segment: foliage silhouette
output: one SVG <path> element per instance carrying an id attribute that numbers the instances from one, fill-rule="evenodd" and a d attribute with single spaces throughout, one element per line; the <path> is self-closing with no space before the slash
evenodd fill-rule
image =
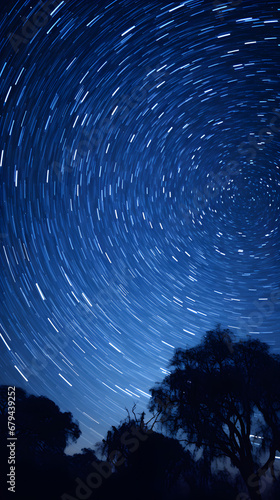
<path id="1" fill-rule="evenodd" d="M 8 386 L 0 386 L 0 467 L 1 473 L 0 500 L 81 500 L 108 500 L 116 496 L 126 500 L 155 500 L 224 500 L 225 492 L 228 500 L 264 499 L 273 500 L 280 497 L 280 483 L 274 468 L 275 456 L 280 447 L 280 356 L 270 354 L 268 345 L 248 337 L 245 341 L 235 341 L 233 333 L 218 326 L 207 333 L 202 342 L 190 350 L 178 349 L 170 363 L 171 369 L 170 374 L 153 388 L 149 408 L 153 413 L 149 420 L 145 422 L 145 413 L 136 415 L 134 406 L 126 419 L 110 429 L 105 438 L 97 447 L 98 452 L 103 454 L 105 461 L 100 460 L 93 449 L 83 449 L 81 453 L 71 456 L 65 455 L 65 448 L 72 441 L 76 442 L 81 432 L 71 413 L 61 412 L 55 403 L 46 398 L 29 395 L 21 388 L 16 389 L 16 494 L 7 492 L 6 475 L 8 471 L 7 458 Z M 233 469 L 219 471 L 214 460 L 226 457 L 239 472 L 234 478 Z M 193 452 L 193 448 L 200 451 L 200 456 Z M 159 433 L 161 424 L 165 434 Z M 254 440 L 261 446 L 254 445 Z"/>
<path id="2" fill-rule="evenodd" d="M 22 388 L 16 388 L 15 436 L 16 440 L 16 493 L 7 492 L 6 474 L 9 472 L 7 447 L 8 427 L 8 386 L 0 386 L 0 465 L 3 478 L 0 488 L 0 499 L 13 498 L 21 500 L 35 500 L 39 499 L 47 500 L 59 498 L 59 492 L 64 490 L 68 475 L 66 462 L 67 458 L 63 451 L 71 441 L 76 441 L 81 433 L 70 412 L 62 413 L 56 404 L 47 398 L 28 395 Z"/>
<path id="3" fill-rule="evenodd" d="M 209 452 L 211 461 L 216 457 L 229 457 L 232 463 L 239 471 L 247 487 L 251 500 L 261 499 L 262 488 L 260 478 L 269 469 L 274 475 L 274 464 L 276 451 L 280 449 L 279 434 L 280 400 L 279 378 L 280 372 L 280 356 L 269 354 L 269 345 L 249 338 L 245 341 L 234 342 L 234 335 L 228 330 L 224 330 L 218 325 L 215 330 L 208 331 L 200 344 L 188 350 L 177 349 L 170 364 L 172 371 L 163 381 L 150 390 L 152 395 L 149 407 L 152 411 L 156 410 L 161 412 L 163 417 L 162 425 L 175 437 L 180 430 L 184 432 L 186 442 Z M 252 442 L 252 434 L 262 436 L 262 450 L 268 452 L 266 459 L 258 453 Z M 168 401 L 168 405 L 162 406 L 161 401 Z M 257 411 L 261 418 L 257 418 Z"/>
<path id="4" fill-rule="evenodd" d="M 72 414 L 69 412 L 62 413 L 54 402 L 45 397 L 29 395 L 21 388 L 16 388 L 16 437 L 20 436 L 17 453 L 24 455 L 33 452 L 40 455 L 44 450 L 54 454 L 61 454 L 69 443 L 78 439 L 81 433 L 77 423 L 73 422 Z M 7 430 L 8 392 L 8 386 L 0 386 L 0 397 L 1 427 L 6 435 Z"/>
<path id="5" fill-rule="evenodd" d="M 143 412 L 139 419 L 132 408 L 133 418 L 129 416 L 117 427 L 113 426 L 106 437 L 98 447 L 108 461 L 114 456 L 113 452 L 119 450 L 124 461 L 117 466 L 114 473 L 101 490 L 101 499 L 108 499 L 118 495 L 124 500 L 138 500 L 142 499 L 153 500 L 157 498 L 163 500 L 192 500 L 196 499 L 219 500 L 224 500 L 224 493 L 226 489 L 228 500 L 236 500 L 238 492 L 230 477 L 224 473 L 210 475 L 206 476 L 204 457 L 196 461 L 191 452 L 185 449 L 178 440 L 169 437 L 153 430 L 158 421 L 156 415 L 145 423 Z"/>
<path id="6" fill-rule="evenodd" d="M 99 449 L 113 466 L 115 461 L 111 459 L 113 451 L 119 451 L 124 459 L 116 468 L 116 472 L 104 489 L 104 496 L 109 498 L 111 493 L 119 491 L 124 499 L 152 499 L 157 498 L 178 500 L 183 497 L 182 488 L 185 496 L 190 489 L 185 476 L 185 471 L 194 466 L 190 453 L 185 451 L 178 441 L 154 431 L 153 427 L 156 422 L 156 417 L 145 423 L 143 412 L 138 419 L 134 411 L 135 405 L 132 410 L 133 418 L 129 415 L 118 427 L 113 426 L 108 432 L 106 438 L 99 445 Z"/>

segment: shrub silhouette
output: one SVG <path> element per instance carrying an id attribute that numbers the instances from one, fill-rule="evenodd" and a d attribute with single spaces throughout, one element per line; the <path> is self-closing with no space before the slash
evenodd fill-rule
<path id="1" fill-rule="evenodd" d="M 190 489 L 187 480 L 186 471 L 190 471 L 194 467 L 194 463 L 189 452 L 186 452 L 178 441 L 154 431 L 144 420 L 144 412 L 138 419 L 134 412 L 135 405 L 133 409 L 134 418 L 128 417 L 117 427 L 113 426 L 99 447 L 108 462 L 114 451 L 119 451 L 123 457 L 122 462 L 115 469 L 115 473 L 103 488 L 104 498 L 108 498 L 118 490 L 123 499 L 152 499 L 157 498 L 175 500 L 181 498 L 182 493 L 186 494 Z"/>

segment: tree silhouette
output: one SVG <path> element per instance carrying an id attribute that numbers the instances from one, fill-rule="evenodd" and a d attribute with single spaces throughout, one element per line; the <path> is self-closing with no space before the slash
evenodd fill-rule
<path id="1" fill-rule="evenodd" d="M 227 500 L 236 500 L 238 492 L 229 474 L 224 472 L 212 474 L 206 469 L 207 461 L 204 456 L 199 459 L 195 459 L 190 451 L 184 448 L 178 440 L 155 431 L 150 428 L 158 423 L 157 416 L 153 416 L 147 423 L 144 419 L 145 414 L 141 413 L 140 417 L 136 416 L 133 406 L 133 417 L 129 416 L 117 427 L 113 426 L 103 441 L 99 445 L 99 451 L 103 452 L 107 465 L 111 464 L 115 471 L 103 485 L 99 493 L 102 500 L 120 496 L 124 500 L 140 500 L 144 499 L 151 500 L 158 498 L 165 500 L 191 500 L 195 499 L 216 500 L 224 500 L 224 492 L 227 491 Z"/>
<path id="2" fill-rule="evenodd" d="M 101 493 L 101 498 L 109 498 L 117 492 L 121 493 L 121 497 L 126 500 L 133 498 L 136 500 L 144 498 L 148 500 L 158 498 L 169 500 L 183 498 L 182 489 L 184 493 L 184 498 L 189 498 L 185 495 L 190 489 L 186 472 L 193 473 L 195 466 L 190 452 L 185 451 L 178 441 L 154 431 L 153 427 L 156 422 L 156 418 L 152 418 L 148 423 L 144 421 L 145 414 L 141 413 L 140 417 L 135 416 L 135 405 L 132 410 L 133 418 L 129 415 L 118 427 L 113 426 L 108 432 L 106 437 L 99 446 L 100 450 L 115 469 L 115 473 L 106 484 Z"/>
<path id="3" fill-rule="evenodd" d="M 143 411 L 138 418 L 135 412 L 136 405 L 134 404 L 132 410 L 133 418 L 127 409 L 126 410 L 128 414 L 127 418 L 122 421 L 118 427 L 112 426 L 111 430 L 108 431 L 105 439 L 97 445 L 99 451 L 111 461 L 114 466 L 116 460 L 119 462 L 118 467 L 124 466 L 127 467 L 131 458 L 131 454 L 134 454 L 138 449 L 142 441 L 146 441 L 149 435 L 153 433 L 154 426 L 157 420 L 156 416 L 151 419 L 147 422 L 145 422 L 145 414 Z M 122 456 L 124 460 L 119 460 L 117 456 L 115 458 L 111 455 L 116 449 Z"/>
<path id="4" fill-rule="evenodd" d="M 69 412 L 62 413 L 57 405 L 46 397 L 29 395 L 22 389 L 16 387 L 16 433 L 15 437 L 19 437 L 18 452 L 24 455 L 32 453 L 39 455 L 44 451 L 55 455 L 63 453 L 68 443 L 77 440 L 81 433 L 77 423 L 73 422 L 72 414 Z M 7 394 L 7 386 L 0 386 L 1 427 L 6 435 L 7 427 L 7 413 L 8 409 Z"/>
<path id="5" fill-rule="evenodd" d="M 229 457 L 232 463 L 239 471 L 246 484 L 251 500 L 261 499 L 261 476 L 269 469 L 274 473 L 273 468 L 276 450 L 280 449 L 279 434 L 280 400 L 279 395 L 280 356 L 269 354 L 269 345 L 249 338 L 245 341 L 234 342 L 234 336 L 230 330 L 224 330 L 218 325 L 215 330 L 208 331 L 200 344 L 188 350 L 177 349 L 170 364 L 173 371 L 151 390 L 152 396 L 149 407 L 152 411 L 156 410 L 161 412 L 163 426 L 173 435 L 183 431 L 187 443 L 209 452 L 211 461 L 216 457 Z M 262 450 L 268 453 L 268 458 L 256 453 L 257 449 L 252 442 L 252 435 L 262 436 Z M 261 415 L 258 419 L 256 412 Z"/>
<path id="6" fill-rule="evenodd" d="M 67 466 L 67 456 L 63 453 L 66 446 L 72 441 L 76 441 L 81 433 L 78 424 L 74 422 L 71 412 L 62 413 L 56 404 L 47 398 L 28 395 L 22 388 L 15 388 L 16 404 L 15 420 L 16 456 L 16 494 L 12 493 L 16 499 L 40 500 L 55 500 L 60 498 L 59 492 L 63 492 L 68 477 Z M 0 386 L 0 462 L 1 472 L 5 478 L 8 471 L 7 439 L 8 435 L 8 386 Z M 7 499 L 7 484 L 4 480 L 0 489 L 1 499 Z"/>

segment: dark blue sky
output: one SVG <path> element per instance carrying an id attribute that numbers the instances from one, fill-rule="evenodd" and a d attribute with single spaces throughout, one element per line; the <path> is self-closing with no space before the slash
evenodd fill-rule
<path id="1" fill-rule="evenodd" d="M 0 383 L 21 386 L 31 393 L 47 396 L 78 419 L 83 433 L 78 447 L 88 447 L 101 439 L 112 424 L 117 424 L 136 401 L 138 410 L 146 409 L 150 388 L 165 375 L 175 347 L 194 346 L 218 321 L 241 338 L 249 334 L 269 343 L 274 353 L 279 351 L 279 273 L 279 230 L 280 182 L 279 159 L 280 116 L 279 95 L 279 9 L 277 1 L 258 2 L 246 1 L 223 3 L 199 0 L 182 2 L 134 0 L 98 1 L 70 0 L 59 3 L 11 2 L 2 7 L 0 72 L 1 76 L 0 155 L 1 199 L 1 320 L 0 331 L 1 369 Z"/>

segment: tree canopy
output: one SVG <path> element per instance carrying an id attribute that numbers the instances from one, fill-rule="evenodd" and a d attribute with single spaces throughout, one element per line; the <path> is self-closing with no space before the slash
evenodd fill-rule
<path id="1" fill-rule="evenodd" d="M 150 410 L 161 412 L 163 425 L 174 437 L 181 431 L 187 444 L 192 444 L 210 453 L 211 459 L 218 457 L 229 457 L 232 463 L 240 472 L 252 499 L 261 498 L 260 478 L 269 468 L 274 475 L 274 464 L 276 451 L 280 449 L 280 396 L 279 382 L 280 368 L 280 356 L 269 353 L 269 345 L 249 337 L 244 341 L 236 341 L 232 332 L 228 329 L 224 330 L 218 325 L 214 330 L 208 331 L 199 345 L 189 349 L 177 349 L 170 363 L 171 372 L 151 390 Z M 261 436 L 261 449 L 266 455 L 260 453 L 253 441 L 254 435 Z"/>
<path id="2" fill-rule="evenodd" d="M 135 412 L 135 404 L 132 410 L 133 417 L 128 413 L 128 417 L 117 427 L 113 426 L 107 433 L 106 438 L 99 444 L 99 449 L 115 469 L 115 473 L 108 484 L 108 491 L 106 490 L 105 498 L 111 498 L 110 491 L 116 491 L 116 488 L 120 488 L 119 492 L 124 499 L 128 498 L 153 500 L 155 497 L 176 500 L 182 497 L 181 489 L 183 484 L 185 496 L 190 489 L 188 482 L 187 471 L 194 473 L 195 465 L 190 453 L 185 450 L 177 440 L 154 431 L 153 427 L 157 421 L 156 417 L 144 422 L 145 412 L 138 417 Z"/>
<path id="3" fill-rule="evenodd" d="M 8 430 L 8 386 L 2 385 L 0 389 L 0 468 L 4 479 L 9 472 L 11 464 L 16 467 L 15 493 L 11 493 L 16 499 L 43 500 L 60 500 L 61 495 L 70 481 L 70 475 L 73 459 L 68 460 L 64 452 L 67 444 L 76 441 L 81 433 L 78 425 L 70 412 L 61 412 L 58 406 L 46 397 L 30 395 L 20 388 L 15 388 L 16 398 L 15 429 L 14 440 L 16 437 L 15 454 L 15 461 L 8 460 L 9 454 L 7 443 L 11 444 L 12 440 L 7 442 Z M 7 499 L 7 481 L 0 481 L 0 498 Z"/>
<path id="4" fill-rule="evenodd" d="M 47 398 L 42 396 L 36 396 L 27 394 L 22 388 L 16 388 L 16 411 L 17 421 L 15 437 L 19 436 L 18 453 L 26 454 L 31 452 L 42 455 L 42 451 L 54 454 L 62 454 L 67 445 L 77 440 L 80 436 L 81 432 L 77 423 L 73 421 L 73 415 L 69 412 L 61 412 L 59 408 L 54 402 Z M 8 386 L 0 386 L 0 424 L 3 436 L 7 431 L 7 425 L 8 403 L 7 394 Z"/>

